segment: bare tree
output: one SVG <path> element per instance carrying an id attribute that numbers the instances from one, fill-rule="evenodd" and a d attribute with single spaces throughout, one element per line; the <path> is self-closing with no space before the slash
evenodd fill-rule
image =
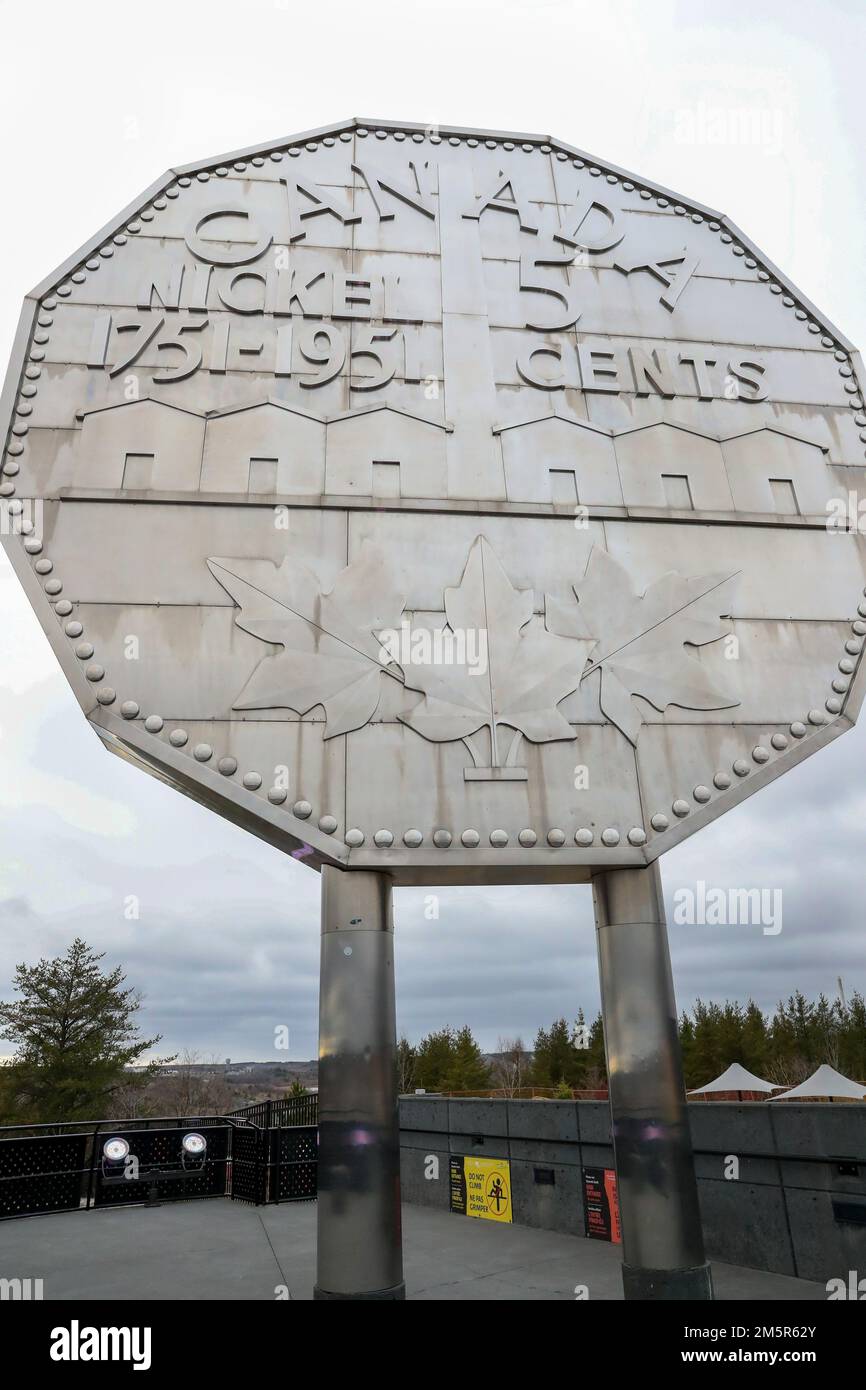
<path id="1" fill-rule="evenodd" d="M 172 1069 L 175 1074 L 162 1076 L 153 1084 L 152 1093 L 158 1113 L 173 1114 L 178 1117 L 221 1114 L 237 1105 L 236 1094 L 223 1078 L 221 1067 L 203 1064 L 199 1053 L 186 1048 Z"/>
<path id="2" fill-rule="evenodd" d="M 530 1056 L 521 1038 L 508 1039 L 500 1037 L 497 1043 L 497 1052 L 492 1062 L 493 1076 L 496 1088 L 504 1091 L 507 1096 L 512 1098 L 520 1088 L 527 1084 L 530 1068 Z"/>
<path id="3" fill-rule="evenodd" d="M 398 1085 L 400 1094 L 406 1094 L 412 1091 L 415 1085 L 416 1055 L 415 1050 L 404 1035 L 400 1037 L 397 1049 Z"/>

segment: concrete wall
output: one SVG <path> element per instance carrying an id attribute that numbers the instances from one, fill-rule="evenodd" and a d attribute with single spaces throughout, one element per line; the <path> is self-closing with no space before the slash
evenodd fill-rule
<path id="1" fill-rule="evenodd" d="M 710 1258 L 819 1281 L 846 1276 L 851 1269 L 866 1277 L 866 1105 L 830 1104 L 702 1103 L 689 1106 L 707 1251 Z M 607 1102 L 460 1100 L 432 1097 L 401 1098 L 401 1168 L 404 1200 L 449 1210 L 449 1154 L 471 1154 L 510 1159 L 513 1217 L 516 1223 L 580 1235 L 585 1234 L 581 1168 L 593 1166 L 614 1167 Z M 432 1154 L 439 1158 L 439 1180 L 425 1179 L 425 1160 Z M 739 1159 L 739 1179 L 725 1179 L 726 1159 L 729 1154 Z M 554 1185 L 538 1183 L 535 1168 L 553 1169 Z M 840 1163 L 853 1168 L 850 1174 L 840 1171 Z"/>

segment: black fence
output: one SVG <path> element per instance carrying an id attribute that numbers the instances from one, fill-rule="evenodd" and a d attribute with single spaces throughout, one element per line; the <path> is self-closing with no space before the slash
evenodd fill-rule
<path id="1" fill-rule="evenodd" d="M 93 1209 L 117 1205 L 157 1205 L 168 1201 L 225 1196 L 259 1205 L 271 1202 L 310 1200 L 316 1198 L 318 1137 L 316 1126 L 275 1121 L 266 1128 L 245 1115 L 100 1121 L 0 1128 L 0 1219 L 50 1212 Z"/>
<path id="2" fill-rule="evenodd" d="M 243 1118 L 263 1128 L 295 1126 L 316 1126 L 318 1122 L 318 1095 L 314 1094 L 258 1102 L 227 1113 L 230 1118 Z"/>

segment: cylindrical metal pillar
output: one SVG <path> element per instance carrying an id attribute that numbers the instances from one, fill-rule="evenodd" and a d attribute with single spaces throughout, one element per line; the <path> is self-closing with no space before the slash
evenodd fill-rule
<path id="1" fill-rule="evenodd" d="M 623 1280 L 626 1299 L 660 1300 L 713 1298 L 710 1270 L 705 1257 L 677 1031 L 677 1019 L 659 868 L 655 863 L 648 868 L 607 870 L 593 877 L 599 965 L 623 1250 Z"/>
<path id="2" fill-rule="evenodd" d="M 385 874 L 325 867 L 322 871 L 322 924 L 319 1023 L 319 1097 L 318 1238 L 316 1299 L 401 1299 L 405 1297 L 402 1265 L 395 1001 L 391 880 Z"/>

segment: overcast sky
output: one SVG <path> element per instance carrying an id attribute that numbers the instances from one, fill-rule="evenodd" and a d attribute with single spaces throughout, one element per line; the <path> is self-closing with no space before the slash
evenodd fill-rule
<path id="1" fill-rule="evenodd" d="M 188 0 L 96 12 L 84 4 L 0 2 L 0 104 L 4 182 L 0 347 L 7 357 L 23 295 L 168 167 L 356 115 L 548 133 L 727 213 L 852 341 L 866 344 L 864 316 L 862 93 L 866 14 L 859 0 L 685 3 L 459 0 L 302 5 L 293 0 Z M 145 998 L 143 1028 L 164 1034 L 159 1053 L 190 1047 L 207 1056 L 270 1059 L 275 1026 L 289 1025 L 292 1058 L 316 1055 L 319 876 L 107 754 L 85 722 L 12 575 L 0 554 L 0 997 L 9 998 L 14 963 L 62 952 L 77 933 L 124 967 Z M 754 927 L 670 927 L 678 1003 L 752 995 L 767 1009 L 796 988 L 833 994 L 840 974 L 848 993 L 866 986 L 862 871 L 866 860 L 866 723 L 664 858 L 665 895 L 700 878 L 711 884 L 783 889 L 783 929 L 773 937 Z M 438 920 L 426 920 L 421 890 L 396 894 L 398 1025 L 411 1039 L 445 1023 L 470 1024 L 484 1047 L 519 1033 L 529 1042 L 540 1024 L 599 1005 L 592 910 L 587 887 L 441 890 Z M 140 920 L 125 920 L 124 900 L 140 898 Z"/>

